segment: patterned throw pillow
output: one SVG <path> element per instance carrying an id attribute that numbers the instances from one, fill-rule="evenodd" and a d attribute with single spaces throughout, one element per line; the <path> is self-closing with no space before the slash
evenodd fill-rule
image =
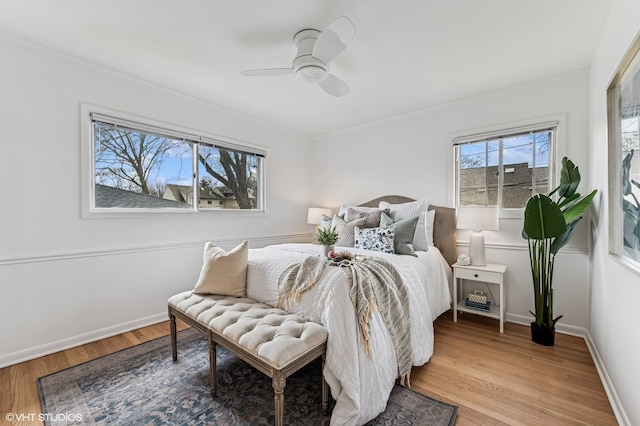
<path id="1" fill-rule="evenodd" d="M 391 225 L 383 228 L 365 228 L 355 227 L 355 233 L 354 248 L 363 249 L 388 253 L 394 253 L 394 247 L 395 225 Z"/>

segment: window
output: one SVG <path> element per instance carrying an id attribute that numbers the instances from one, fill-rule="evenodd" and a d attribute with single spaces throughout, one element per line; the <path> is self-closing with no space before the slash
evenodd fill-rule
<path id="1" fill-rule="evenodd" d="M 89 112 L 93 148 L 91 163 L 91 212 L 201 211 L 240 210 L 263 211 L 264 152 L 202 135 L 101 114 L 96 112 Z"/>
<path id="2" fill-rule="evenodd" d="M 533 194 L 549 192 L 551 177 L 550 165 L 553 157 L 555 127 L 557 123 L 553 122 L 518 128 L 477 134 L 454 138 L 454 144 L 456 164 L 456 189 L 457 205 L 472 205 L 497 206 L 504 211 L 524 208 L 528 200 Z"/>
<path id="3" fill-rule="evenodd" d="M 622 160 L 616 159 L 621 166 L 620 174 L 622 179 L 621 187 L 622 220 L 622 243 L 623 253 L 639 263 L 640 261 L 640 163 L 638 156 L 640 149 L 640 102 L 636 97 L 634 110 L 631 114 L 628 108 L 625 112 L 620 113 L 620 135 Z M 640 82 L 640 72 L 637 77 Z"/>
<path id="4" fill-rule="evenodd" d="M 608 89 L 608 159 L 609 177 L 608 181 L 609 201 L 609 249 L 614 258 L 636 273 L 640 274 L 640 78 L 640 37 L 637 37 L 622 61 Z"/>

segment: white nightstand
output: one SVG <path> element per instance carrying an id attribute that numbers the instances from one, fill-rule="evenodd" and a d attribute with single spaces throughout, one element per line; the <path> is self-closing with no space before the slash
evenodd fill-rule
<path id="1" fill-rule="evenodd" d="M 496 318 L 500 320 L 500 332 L 504 333 L 504 275 L 507 269 L 507 265 L 487 263 L 486 266 L 462 265 L 456 264 L 452 265 L 453 269 L 453 321 L 457 323 L 457 312 L 461 311 Z M 462 300 L 459 300 L 458 290 L 459 280 L 467 280 L 483 282 L 487 285 L 499 285 L 499 305 L 495 305 L 496 300 L 491 307 L 489 312 L 471 309 L 465 306 L 465 296 L 463 295 Z"/>

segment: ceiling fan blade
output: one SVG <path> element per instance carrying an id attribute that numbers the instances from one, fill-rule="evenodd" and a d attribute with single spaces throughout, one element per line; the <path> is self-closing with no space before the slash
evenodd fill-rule
<path id="1" fill-rule="evenodd" d="M 352 21 L 345 16 L 341 16 L 328 26 L 320 35 L 316 41 L 313 50 L 312 55 L 326 64 L 340 54 L 351 42 L 355 36 L 356 28 Z"/>
<path id="2" fill-rule="evenodd" d="M 246 76 L 276 76 L 290 74 L 293 72 L 293 68 L 272 68 L 268 69 L 257 69 L 247 70 L 241 71 L 241 75 Z"/>
<path id="3" fill-rule="evenodd" d="M 327 76 L 321 80 L 317 82 L 319 86 L 332 96 L 339 97 L 346 95 L 350 93 L 350 89 L 346 82 L 332 74 L 327 74 Z"/>

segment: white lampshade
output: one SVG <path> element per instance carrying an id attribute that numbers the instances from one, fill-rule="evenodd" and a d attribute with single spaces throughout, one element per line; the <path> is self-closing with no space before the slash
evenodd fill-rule
<path id="1" fill-rule="evenodd" d="M 323 215 L 330 217 L 332 217 L 333 213 L 332 209 L 324 208 L 308 208 L 307 224 L 313 224 L 317 225 L 321 224 Z"/>
<path id="2" fill-rule="evenodd" d="M 481 266 L 486 266 L 485 255 L 485 243 L 482 231 L 487 230 L 495 231 L 499 229 L 498 211 L 497 207 L 475 206 L 460 206 L 458 210 L 457 225 L 457 229 L 468 229 L 473 231 L 470 236 L 469 249 L 469 255 L 472 265 Z"/>
<path id="3" fill-rule="evenodd" d="M 475 206 L 460 206 L 458 210 L 457 223 L 457 229 L 467 229 L 477 231 L 492 230 L 490 231 L 499 230 L 498 211 L 497 207 Z"/>

